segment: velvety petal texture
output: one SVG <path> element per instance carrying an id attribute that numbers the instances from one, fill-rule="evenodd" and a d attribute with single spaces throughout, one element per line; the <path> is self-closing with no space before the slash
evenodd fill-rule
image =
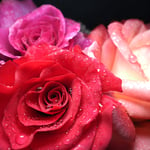
<path id="1" fill-rule="evenodd" d="M 9 27 L 19 18 L 25 15 L 30 12 L 34 9 L 36 8 L 32 1 L 30 0 L 21 0 L 23 1 L 15 0 L 2 0 L 2 2 L 0 4 L 0 33 L 1 37 L 0 44 L 0 64 L 2 64 L 7 60 L 11 58 L 17 58 L 16 56 L 20 55 L 19 54 L 10 44 L 8 38 L 9 31 Z"/>
<path id="2" fill-rule="evenodd" d="M 93 43 L 84 33 L 80 32 L 80 23 L 77 22 L 71 19 L 65 18 L 60 10 L 55 7 L 51 5 L 43 5 L 37 9 L 31 0 L 21 0 L 23 1 L 15 0 L 3 0 L 0 5 L 0 15 L 1 19 L 0 26 L 0 32 L 1 36 L 0 45 L 0 64 L 4 64 L 8 59 L 15 59 L 25 54 L 28 48 L 33 45 L 45 42 L 45 43 L 59 47 L 65 49 L 72 49 L 75 45 L 79 45 L 83 49 L 87 47 Z"/>
<path id="3" fill-rule="evenodd" d="M 51 45 L 54 45 L 58 47 L 64 48 L 68 46 L 69 46 L 69 41 L 75 37 L 79 31 L 80 29 L 80 24 L 70 19 L 65 19 L 63 15 L 60 10 L 55 7 L 51 5 L 43 5 L 35 10 L 24 17 L 20 19 L 17 20 L 10 29 L 9 38 L 9 40 L 12 46 L 17 50 L 22 52 L 23 53 L 31 46 L 35 44 L 45 42 Z"/>
<path id="4" fill-rule="evenodd" d="M 1 103 L 6 100 L 6 104 L 1 105 L 4 114 L 1 118 L 2 125 L 1 130 L 3 134 L 0 137 L 2 140 L 4 147 L 15 149 L 24 149 L 24 148 L 36 150 L 38 149 L 42 150 L 49 149 L 53 150 L 56 149 L 85 149 L 102 150 L 106 148 L 111 140 L 112 132 L 112 113 L 114 106 L 114 101 L 106 92 L 117 90 L 117 91 L 121 91 L 121 80 L 113 75 L 101 64 L 95 59 L 90 58 L 81 52 L 78 47 L 74 47 L 73 51 L 60 49 L 50 45 L 43 44 L 35 46 L 29 48 L 24 58 L 17 59 L 12 62 L 8 62 L 0 68 L 0 71 L 4 69 L 3 75 L 0 84 L 7 88 L 9 84 L 11 86 L 11 90 L 6 93 L 5 91 L 0 93 Z M 9 75 L 11 76 L 10 81 L 6 82 Z M 110 86 L 110 87 L 106 88 L 108 81 Z M 6 73 L 10 70 L 10 74 Z"/>

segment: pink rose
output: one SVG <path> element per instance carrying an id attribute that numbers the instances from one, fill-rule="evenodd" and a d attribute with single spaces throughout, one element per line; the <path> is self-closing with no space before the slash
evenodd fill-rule
<path id="1" fill-rule="evenodd" d="M 2 126 L 0 126 L 0 142 L 1 140 L 0 149 L 20 149 L 25 148 L 34 150 L 41 149 L 39 150 L 52 149 L 50 150 L 59 149 L 71 149 L 102 150 L 107 147 L 111 138 L 112 128 L 112 111 L 114 107 L 117 108 L 118 106 L 114 100 L 107 93 L 110 91 L 121 91 L 121 80 L 105 69 L 104 65 L 82 53 L 78 46 L 74 47 L 73 51 L 58 49 L 58 47 L 50 46 L 43 44 L 29 48 L 25 56 L 19 59 L 13 61 L 9 61 L 0 67 L 0 72 L 1 76 L 0 81 L 0 121 L 2 122 Z M 116 129 L 119 126 L 120 133 L 125 134 L 125 137 L 129 135 L 134 136 L 134 129 L 128 117 L 117 112 L 114 115 L 115 120 L 120 119 L 119 124 L 116 123 Z M 130 131 L 126 134 L 126 128 Z M 121 121 L 124 124 L 120 124 Z"/>
<path id="2" fill-rule="evenodd" d="M 31 0 L 21 0 L 23 1 L 15 0 L 2 0 L 2 2 L 0 4 L 0 36 L 1 34 L 0 43 L 0 64 L 4 63 L 4 61 L 8 60 L 10 58 L 15 58 L 17 57 L 15 56 L 20 54 L 15 50 L 14 49 L 10 44 L 8 40 L 9 28 L 19 17 L 23 16 L 28 13 L 32 11 L 35 7 Z"/>
<path id="3" fill-rule="evenodd" d="M 142 148 L 141 147 L 145 150 L 150 147 L 150 144 L 146 141 L 149 141 L 150 137 L 148 130 L 150 125 L 149 122 L 143 123 L 142 121 L 150 120 L 150 104 L 149 100 L 150 98 L 149 94 L 150 90 L 150 69 L 149 65 L 150 61 L 150 30 L 149 25 L 144 24 L 141 20 L 135 19 L 131 19 L 121 22 L 114 22 L 108 25 L 108 29 L 101 25 L 94 29 L 89 36 L 92 39 L 97 41 L 99 48 L 94 52 L 94 56 L 106 65 L 116 76 L 120 77 L 123 81 L 123 93 L 114 93 L 115 98 L 124 106 L 130 116 L 135 122 L 140 120 L 140 123 L 136 123 L 136 128 L 137 136 L 133 150 L 134 149 L 138 150 Z M 145 147 L 141 146 L 145 144 Z"/>
<path id="4" fill-rule="evenodd" d="M 80 24 L 70 19 L 65 18 L 60 10 L 51 5 L 44 5 L 36 9 L 34 4 L 30 0 L 24 1 L 7 0 L 1 3 L 1 10 L 3 10 L 0 15 L 1 17 L 1 24 L 0 22 L 1 27 L 0 31 L 1 35 L 0 46 L 1 46 L 0 53 L 0 64 L 2 64 L 7 60 L 11 58 L 12 59 L 16 58 L 21 55 L 24 55 L 27 49 L 31 46 L 38 43 L 49 43 L 47 44 L 58 46 L 56 47 L 71 49 L 76 45 L 78 45 L 83 49 L 86 47 L 90 46 L 92 42 L 88 39 L 84 33 L 80 32 Z M 33 12 L 30 12 L 34 9 L 35 9 Z M 11 14 L 8 16 L 9 12 Z M 23 15 L 28 14 L 25 16 Z"/>
<path id="5" fill-rule="evenodd" d="M 9 36 L 9 40 L 11 44 L 16 50 L 20 51 L 24 54 L 27 49 L 31 46 L 38 43 L 43 43 L 43 42 L 47 43 L 51 45 L 54 45 L 61 48 L 65 48 L 69 46 L 69 41 L 75 37 L 79 31 L 80 29 L 80 24 L 70 19 L 64 18 L 64 17 L 60 10 L 51 5 L 44 5 L 36 9 L 31 13 L 20 19 L 19 19 L 11 26 Z"/>

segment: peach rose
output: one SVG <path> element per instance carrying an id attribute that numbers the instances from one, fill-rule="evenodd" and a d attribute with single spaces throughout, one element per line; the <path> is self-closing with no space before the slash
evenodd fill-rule
<path id="1" fill-rule="evenodd" d="M 150 119 L 150 81 L 150 38 L 150 28 L 149 24 L 144 24 L 144 22 L 140 20 L 136 19 L 130 19 L 120 22 L 116 21 L 109 24 L 107 29 L 102 25 L 97 26 L 94 30 L 92 30 L 89 36 L 91 39 L 96 41 L 97 45 L 96 50 L 92 49 L 95 57 L 105 64 L 109 70 L 111 70 L 116 76 L 120 77 L 123 81 L 123 93 L 113 93 L 115 97 L 126 109 L 129 115 L 135 123 L 136 130 L 137 132 L 137 136 L 133 150 L 138 150 L 142 147 L 144 150 L 150 147 L 149 141 L 150 137 L 150 133 L 148 132 L 150 125 L 149 121 L 146 121 Z M 88 53 L 89 55 L 89 50 Z"/>

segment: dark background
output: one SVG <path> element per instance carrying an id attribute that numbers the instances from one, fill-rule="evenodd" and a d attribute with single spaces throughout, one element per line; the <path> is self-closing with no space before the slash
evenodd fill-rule
<path id="1" fill-rule="evenodd" d="M 43 4 L 51 4 L 55 6 L 60 9 L 63 13 L 65 17 L 71 18 L 81 22 L 86 25 L 88 29 L 93 29 L 96 25 L 101 24 L 107 25 L 111 22 L 115 20 L 120 21 L 126 19 L 133 18 L 137 18 L 142 20 L 146 23 L 150 23 L 150 0 L 34 0 L 38 7 L 39 6 Z"/>
<path id="2" fill-rule="evenodd" d="M 116 20 L 119 21 L 131 18 L 135 18 L 143 20 L 146 23 L 150 23 L 150 0 L 33 0 L 36 5 L 39 6 L 43 4 L 51 4 L 55 6 L 61 10 L 65 17 L 71 18 L 84 24 L 85 24 L 88 29 L 92 29 L 98 25 L 101 24 L 107 25 L 111 22 Z M 1 3 L 2 0 L 0 0 Z"/>

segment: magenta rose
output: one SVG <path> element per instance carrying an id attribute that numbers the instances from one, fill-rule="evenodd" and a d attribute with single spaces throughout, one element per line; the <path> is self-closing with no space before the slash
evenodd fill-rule
<path id="1" fill-rule="evenodd" d="M 0 149 L 22 149 L 43 150 L 47 149 L 51 150 L 58 149 L 64 150 L 71 149 L 102 150 L 107 147 L 111 138 L 112 130 L 112 110 L 116 104 L 112 98 L 107 93 L 114 90 L 121 91 L 121 80 L 106 70 L 104 66 L 93 59 L 85 55 L 76 46 L 73 51 L 58 49 L 57 47 L 42 45 L 34 46 L 28 50 L 25 56 L 19 59 L 5 63 L 0 69 L 1 78 L 0 79 L 0 120 L 2 124 L 0 127 L 1 132 L 0 137 L 1 144 L 0 145 Z"/>
<path id="2" fill-rule="evenodd" d="M 32 11 L 35 7 L 31 0 L 21 0 L 23 1 L 15 0 L 2 0 L 2 2 L 0 4 L 0 36 L 1 34 L 0 43 L 0 64 L 5 63 L 3 62 L 11 58 L 16 58 L 17 54 L 18 56 L 19 54 L 10 44 L 8 40 L 9 28 L 19 17 L 23 16 L 28 13 Z"/>
<path id="3" fill-rule="evenodd" d="M 64 18 L 64 17 L 60 10 L 51 5 L 43 5 L 35 10 L 24 17 L 20 19 L 19 19 L 11 26 L 9 34 L 9 40 L 11 44 L 16 50 L 20 51 L 24 54 L 27 49 L 31 46 L 35 44 L 44 42 L 48 44 L 58 46 L 56 47 L 64 48 L 69 46 L 69 41 L 75 37 L 79 31 L 80 29 L 80 24 L 70 19 Z"/>

